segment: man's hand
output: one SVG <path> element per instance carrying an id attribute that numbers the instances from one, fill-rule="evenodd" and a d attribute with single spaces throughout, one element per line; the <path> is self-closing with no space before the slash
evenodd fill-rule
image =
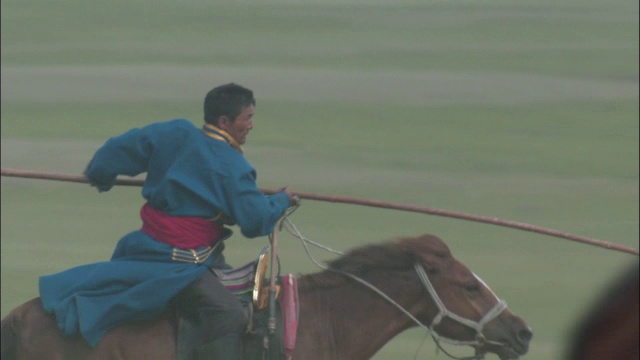
<path id="1" fill-rule="evenodd" d="M 296 206 L 300 205 L 300 198 L 292 192 L 289 186 L 286 186 L 281 190 L 285 192 L 289 199 L 289 206 Z"/>

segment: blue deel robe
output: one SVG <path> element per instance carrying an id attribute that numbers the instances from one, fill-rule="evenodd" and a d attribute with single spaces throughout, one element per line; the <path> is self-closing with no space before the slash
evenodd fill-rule
<path id="1" fill-rule="evenodd" d="M 110 139 L 96 152 L 85 173 L 93 185 L 101 191 L 107 191 L 113 186 L 118 175 L 133 176 L 147 172 L 141 195 L 154 207 L 170 215 L 212 218 L 222 212 L 226 225 L 238 225 L 244 236 L 251 238 L 271 233 L 278 219 L 288 207 L 289 201 L 284 191 L 268 196 L 257 189 L 255 171 L 239 149 L 235 149 L 225 140 L 229 135 L 221 131 L 217 139 L 208 136 L 186 119 L 178 119 L 137 128 Z M 41 300 L 46 311 L 55 314 L 59 328 L 66 335 L 81 334 L 94 348 L 106 332 L 126 322 L 152 319 L 161 314 L 175 295 L 198 278 L 209 267 L 228 267 L 223 256 L 224 244 L 220 242 L 204 263 L 171 261 L 173 247 L 155 240 L 145 233 L 139 230 L 125 235 L 118 243 L 110 261 L 79 266 L 56 274 L 41 277 L 39 283 Z"/>

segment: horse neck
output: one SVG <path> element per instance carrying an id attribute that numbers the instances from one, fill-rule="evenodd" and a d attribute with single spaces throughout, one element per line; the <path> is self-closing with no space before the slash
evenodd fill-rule
<path id="1" fill-rule="evenodd" d="M 369 359 L 390 340 L 402 331 L 415 325 L 409 318 L 388 301 L 361 284 L 348 280 L 335 285 L 312 288 L 302 286 L 299 294 L 300 302 L 300 316 L 298 336 L 298 346 L 304 359 L 347 359 L 352 360 Z M 370 281 L 392 299 L 409 311 L 418 306 L 420 295 L 419 291 L 410 291 L 416 286 L 407 286 L 398 281 L 380 280 L 389 276 L 385 274 L 384 276 L 372 276 Z M 304 283 L 306 279 L 304 277 L 299 280 Z"/>

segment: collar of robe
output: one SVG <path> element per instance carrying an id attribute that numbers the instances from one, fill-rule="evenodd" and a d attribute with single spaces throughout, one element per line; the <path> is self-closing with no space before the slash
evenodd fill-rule
<path id="1" fill-rule="evenodd" d="M 239 143 L 229 134 L 225 131 L 214 125 L 210 124 L 204 124 L 202 131 L 206 136 L 219 140 L 224 141 L 231 145 L 235 149 L 241 153 L 244 153 Z"/>

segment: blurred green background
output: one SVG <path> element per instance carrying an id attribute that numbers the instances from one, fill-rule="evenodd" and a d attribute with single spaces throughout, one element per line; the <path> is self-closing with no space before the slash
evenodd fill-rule
<path id="1" fill-rule="evenodd" d="M 638 74 L 638 2 L 615 0 L 509 1 L 307 0 L 215 1 L 193 0 L 31 1 L 3 0 L 1 6 L 1 167 L 80 174 L 95 150 L 109 137 L 151 122 L 185 117 L 200 125 L 204 94 L 215 85 L 233 81 L 254 89 L 258 102 L 254 129 L 245 148 L 248 159 L 257 167 L 259 186 L 272 189 L 290 184 L 294 190 L 393 201 L 509 219 L 638 247 Z M 483 278 L 535 332 L 528 360 L 562 359 L 577 319 L 621 270 L 638 260 L 634 256 L 522 231 L 438 217 L 362 207 L 305 201 L 292 219 L 306 237 L 340 250 L 401 236 L 433 233 L 444 239 L 457 257 Z M 140 189 L 119 187 L 101 195 L 87 185 L 2 177 L 1 278 L 2 315 L 37 294 L 37 276 L 109 258 L 118 238 L 139 226 Z M 375 356 L 375 360 L 444 357 L 420 330 L 409 330 L 395 338 Z M 283 234 L 279 248 L 283 272 L 304 273 L 317 271 L 295 238 Z M 226 254 L 238 266 L 254 258 L 267 239 L 245 240 L 237 230 Z M 316 251 L 318 259 L 331 259 L 333 255 Z"/>

